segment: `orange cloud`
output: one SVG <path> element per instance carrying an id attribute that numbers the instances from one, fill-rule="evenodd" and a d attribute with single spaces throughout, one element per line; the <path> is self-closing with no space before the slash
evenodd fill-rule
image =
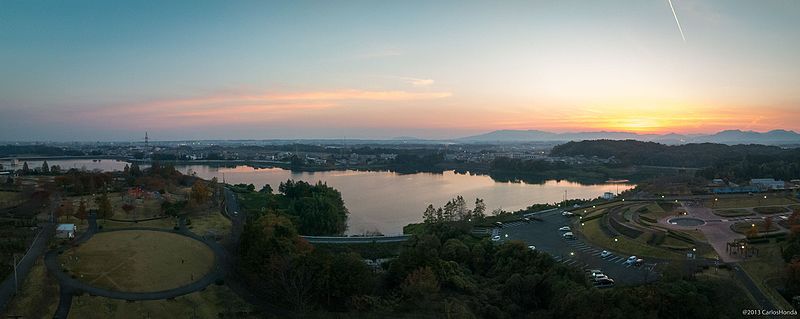
<path id="1" fill-rule="evenodd" d="M 253 95 L 243 94 L 222 94 L 191 98 L 161 100 L 107 107 L 97 110 L 92 110 L 90 114 L 79 114 L 79 118 L 89 116 L 113 123 L 135 121 L 147 121 L 148 125 L 157 126 L 189 126 L 216 123 L 217 124 L 256 123 L 302 115 L 319 110 L 350 106 L 359 101 L 384 102 L 416 101 L 446 98 L 452 96 L 449 92 L 374 91 L 347 89 L 347 90 L 277 93 Z"/>

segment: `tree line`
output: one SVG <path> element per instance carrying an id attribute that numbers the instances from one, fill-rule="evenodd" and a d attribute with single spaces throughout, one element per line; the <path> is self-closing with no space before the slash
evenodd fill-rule
<path id="1" fill-rule="evenodd" d="M 239 252 L 242 272 L 255 287 L 255 291 L 275 306 L 299 317 L 341 317 L 494 318 L 715 318 L 737 317 L 751 302 L 733 282 L 721 280 L 698 280 L 679 271 L 664 273 L 664 280 L 647 285 L 600 290 L 593 288 L 582 271 L 558 262 L 548 255 L 528 248 L 524 243 L 514 241 L 498 244 L 471 234 L 469 222 L 457 222 L 480 216 L 485 209 L 479 199 L 471 210 L 463 197 L 457 197 L 438 209 L 429 204 L 424 214 L 425 220 L 422 231 L 403 244 L 397 257 L 376 269 L 368 267 L 361 257 L 354 253 L 334 253 L 314 247 L 300 237 L 296 222 L 284 214 L 268 212 L 246 224 Z"/>

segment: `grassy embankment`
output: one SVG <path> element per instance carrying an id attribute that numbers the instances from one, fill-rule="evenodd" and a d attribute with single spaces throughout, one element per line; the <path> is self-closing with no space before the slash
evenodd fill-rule
<path id="1" fill-rule="evenodd" d="M 638 212 L 656 220 L 664 216 L 675 213 L 663 209 L 658 203 L 626 203 L 618 202 L 614 205 L 609 207 L 598 206 L 591 209 L 581 210 L 577 213 L 584 214 L 583 220 L 589 218 L 578 222 L 584 224 L 576 229 L 590 242 L 596 245 L 607 248 L 616 252 L 631 255 L 664 259 L 685 259 L 683 253 L 674 250 L 691 249 L 691 244 L 665 235 L 660 237 L 656 244 L 647 243 L 654 240 L 648 232 L 634 238 L 623 235 L 617 236 L 610 236 L 602 227 L 610 227 L 604 224 L 604 219 L 596 216 L 607 213 L 610 208 L 625 210 L 621 214 L 627 219 L 634 212 Z"/>
<path id="2" fill-rule="evenodd" d="M 262 318 L 253 312 L 253 308 L 225 286 L 219 286 L 211 285 L 205 290 L 181 296 L 171 300 L 138 301 L 128 302 L 128 301 L 88 295 L 89 294 L 74 297 L 68 318 L 83 319 L 105 318 L 128 319 L 151 318 Z"/>
<path id="3" fill-rule="evenodd" d="M 754 245 L 758 248 L 758 256 L 746 260 L 740 263 L 741 266 L 753 280 L 762 292 L 778 306 L 782 309 L 792 309 L 790 303 L 783 298 L 775 288 L 778 285 L 786 279 L 786 264 L 782 258 L 779 247 L 777 243 L 768 243 L 764 244 L 758 244 Z"/>

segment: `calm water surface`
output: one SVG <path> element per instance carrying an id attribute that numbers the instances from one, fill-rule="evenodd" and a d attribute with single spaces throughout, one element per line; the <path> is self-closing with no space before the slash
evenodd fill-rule
<path id="1" fill-rule="evenodd" d="M 257 169 L 247 166 L 239 166 L 231 168 L 202 165 L 177 166 L 183 173 L 192 172 L 205 179 L 216 177 L 229 183 L 253 183 L 258 190 L 265 184 L 270 184 L 276 191 L 279 183 L 291 179 L 314 183 L 322 181 L 339 190 L 350 212 L 348 234 L 355 234 L 376 230 L 388 235 L 402 233 L 402 226 L 421 221 L 422 213 L 427 205 L 442 206 L 450 199 L 458 195 L 464 196 L 471 207 L 476 197 L 484 199 L 488 211 L 498 208 L 513 210 L 524 208 L 535 203 L 550 203 L 562 201 L 566 192 L 568 198 L 595 198 L 606 192 L 622 191 L 635 186 L 628 184 L 612 184 L 586 185 L 565 181 L 548 181 L 542 184 L 498 182 L 485 175 L 473 175 L 457 174 L 452 171 L 436 174 L 429 173 L 401 174 L 389 172 L 341 171 L 311 172 L 293 172 L 279 168 Z M 97 169 L 109 171 L 124 169 L 126 162 L 113 160 L 55 160 L 48 161 L 48 165 L 60 165 L 63 169 L 74 168 Z M 30 167 L 41 167 L 42 161 L 28 161 Z M 4 166 L 10 163 L 2 162 Z"/>
<path id="2" fill-rule="evenodd" d="M 322 181 L 339 190 L 350 213 L 348 233 L 355 234 L 376 230 L 388 235 L 402 233 L 402 226 L 421 221 L 422 213 L 428 205 L 442 206 L 450 199 L 458 195 L 463 196 L 472 207 L 476 198 L 483 198 L 489 211 L 498 208 L 513 210 L 524 208 L 535 203 L 550 203 L 562 201 L 566 190 L 568 198 L 595 198 L 608 191 L 614 192 L 628 189 L 634 186 L 610 184 L 598 185 L 582 185 L 577 183 L 564 181 L 548 181 L 542 184 L 533 184 L 496 182 L 488 176 L 457 174 L 452 171 L 436 174 L 429 173 L 403 174 L 388 172 L 342 171 L 312 172 L 293 172 L 279 168 L 257 169 L 247 166 L 240 166 L 233 168 L 213 167 L 202 165 L 182 167 L 184 171 L 191 170 L 200 177 L 208 179 L 216 176 L 220 181 L 224 177 L 227 183 L 253 183 L 258 190 L 265 184 L 270 184 L 276 191 L 279 183 L 290 179 L 306 181 L 312 183 Z"/>

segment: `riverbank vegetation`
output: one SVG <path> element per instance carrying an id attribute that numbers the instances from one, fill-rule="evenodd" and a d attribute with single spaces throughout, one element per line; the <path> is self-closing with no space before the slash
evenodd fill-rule
<path id="1" fill-rule="evenodd" d="M 256 218 L 261 215 L 281 215 L 289 219 L 295 224 L 298 231 L 305 235 L 336 235 L 344 233 L 346 229 L 348 212 L 345 206 L 339 191 L 321 182 L 313 185 L 302 181 L 287 180 L 279 185 L 277 193 L 273 193 L 271 186 L 266 185 L 257 193 L 253 185 L 238 184 L 231 188 L 236 194 L 242 206 L 248 214 Z"/>
<path id="2" fill-rule="evenodd" d="M 738 286 L 728 280 L 710 280 L 687 275 L 679 271 L 664 274 L 671 279 L 641 286 L 599 290 L 592 287 L 581 270 L 557 262 L 546 254 L 531 250 L 521 242 L 509 242 L 498 245 L 484 237 L 472 235 L 472 219 L 480 215 L 480 200 L 474 209 L 466 209 L 466 201 L 457 197 L 439 210 L 431 206 L 425 212 L 426 222 L 417 226 L 418 232 L 408 241 L 400 245 L 397 257 L 383 264 L 368 266 L 356 251 L 338 251 L 311 245 L 300 237 L 296 222 L 287 215 L 269 211 L 247 222 L 239 251 L 242 270 L 254 285 L 254 291 L 297 317 L 378 316 L 429 318 L 447 317 L 470 318 L 516 318 L 520 317 L 565 318 L 654 317 L 674 318 L 689 317 L 736 317 L 742 306 L 750 304 Z"/>

